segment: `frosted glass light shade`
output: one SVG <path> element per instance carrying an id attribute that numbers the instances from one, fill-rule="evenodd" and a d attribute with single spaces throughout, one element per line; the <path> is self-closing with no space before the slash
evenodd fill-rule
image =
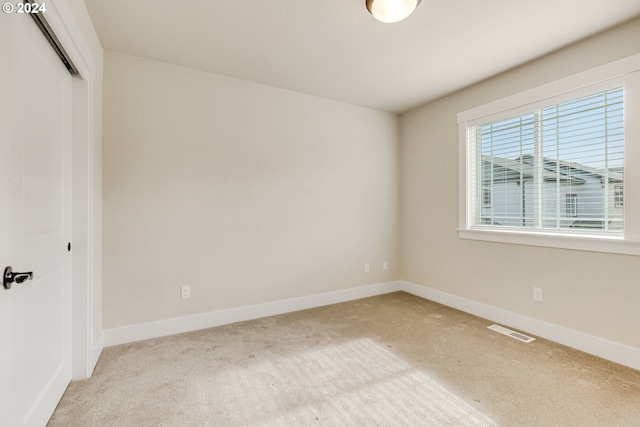
<path id="1" fill-rule="evenodd" d="M 393 23 L 398 22 L 408 17 L 415 9 L 421 0 L 366 0 L 366 6 L 370 13 L 378 20 L 384 23 Z"/>

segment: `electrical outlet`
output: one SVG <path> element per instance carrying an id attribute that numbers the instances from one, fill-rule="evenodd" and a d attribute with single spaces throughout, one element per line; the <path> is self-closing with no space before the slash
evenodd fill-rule
<path id="1" fill-rule="evenodd" d="M 365 273 L 369 273 L 370 271 L 370 265 L 369 263 L 365 263 L 364 267 L 364 271 Z"/>
<path id="2" fill-rule="evenodd" d="M 389 268 L 388 263 L 389 262 L 385 260 L 384 262 L 383 260 L 383 266 L 382 266 L 384 271 L 387 271 Z"/>
<path id="3" fill-rule="evenodd" d="M 190 297 L 190 286 L 181 286 L 181 299 L 189 299 Z"/>
<path id="4" fill-rule="evenodd" d="M 534 301 L 541 302 L 543 302 L 543 292 L 542 288 L 534 287 L 533 288 L 533 297 Z"/>

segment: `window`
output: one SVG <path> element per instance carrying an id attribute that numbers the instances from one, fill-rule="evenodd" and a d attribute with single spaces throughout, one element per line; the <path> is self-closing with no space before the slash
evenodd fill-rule
<path id="1" fill-rule="evenodd" d="M 491 194 L 491 188 L 489 187 L 483 187 L 483 189 L 482 202 L 483 206 L 491 206 L 491 199 L 492 201 Z"/>
<path id="2" fill-rule="evenodd" d="M 536 106 L 521 115 L 468 127 L 469 143 L 473 145 L 470 160 L 475 166 L 469 182 L 482 186 L 482 201 L 473 201 L 477 206 L 472 226 L 511 227 L 541 230 L 585 229 L 620 235 L 623 228 L 623 214 L 608 203 L 614 183 L 623 183 L 624 147 L 623 102 L 623 87 L 616 87 L 556 103 L 552 99 L 545 105 Z M 494 196 L 487 201 L 485 191 Z"/>
<path id="3" fill-rule="evenodd" d="M 640 124 L 624 118 L 640 116 L 640 54 L 536 88 L 476 107 L 458 114 L 460 142 L 460 214 L 459 237 L 502 242 L 610 252 L 640 254 L 640 188 L 633 181 L 625 182 L 625 175 L 640 176 Z M 624 186 L 630 202 L 625 205 L 623 198 Z"/>
<path id="4" fill-rule="evenodd" d="M 614 186 L 614 206 L 617 208 L 623 207 L 624 205 L 623 190 L 623 185 L 621 184 L 617 184 L 615 185 Z"/>
<path id="5" fill-rule="evenodd" d="M 569 217 L 576 217 L 578 216 L 577 209 L 577 194 L 566 194 L 566 216 Z"/>

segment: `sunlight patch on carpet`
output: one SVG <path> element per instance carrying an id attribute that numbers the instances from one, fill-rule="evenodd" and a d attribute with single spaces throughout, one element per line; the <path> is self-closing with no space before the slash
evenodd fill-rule
<path id="1" fill-rule="evenodd" d="M 342 344 L 323 347 L 274 359 L 261 360 L 260 354 L 247 355 L 246 368 L 213 372 L 193 386 L 192 392 L 200 398 L 199 405 L 206 406 L 222 424 L 307 424 L 313 421 L 330 424 L 389 425 L 405 424 L 422 425 L 485 427 L 498 426 L 496 422 L 446 388 L 424 372 L 412 366 L 385 347 L 369 339 L 361 339 Z"/>

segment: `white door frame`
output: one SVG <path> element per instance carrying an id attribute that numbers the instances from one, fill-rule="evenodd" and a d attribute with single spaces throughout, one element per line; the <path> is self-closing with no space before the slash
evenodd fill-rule
<path id="1" fill-rule="evenodd" d="M 65 0 L 49 0 L 46 4 L 45 18 L 77 69 L 80 75 L 72 79 L 72 238 L 72 304 L 71 357 L 72 379 L 77 380 L 90 377 L 103 347 L 102 333 L 95 337 L 94 315 L 101 313 L 101 307 L 96 306 L 102 299 L 94 294 L 100 291 L 95 285 L 95 271 L 99 271 L 100 258 L 96 258 L 95 238 L 97 228 L 102 226 L 95 221 L 94 204 L 94 195 L 95 169 L 93 161 L 96 143 L 95 136 L 95 89 L 96 63 L 72 13 Z"/>

